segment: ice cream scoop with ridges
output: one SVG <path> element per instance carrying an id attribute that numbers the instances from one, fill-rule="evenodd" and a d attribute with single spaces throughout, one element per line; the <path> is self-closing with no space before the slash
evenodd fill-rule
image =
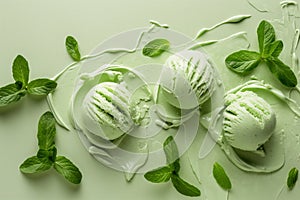
<path id="1" fill-rule="evenodd" d="M 101 136 L 105 135 L 106 139 L 112 140 L 117 138 L 131 130 L 133 126 L 129 111 L 129 100 L 130 94 L 128 90 L 122 85 L 117 83 L 111 82 L 103 82 L 93 87 L 87 94 L 83 102 L 84 116 L 83 118 L 86 124 L 86 128 L 95 134 Z"/>
<path id="2" fill-rule="evenodd" d="M 227 106 L 224 112 L 223 127 L 224 132 L 224 136 L 226 140 L 231 146 L 242 150 L 249 151 L 255 151 L 262 145 L 267 142 L 272 135 L 276 125 L 276 116 L 270 105 L 262 98 L 255 93 L 250 91 L 245 91 L 243 92 L 238 92 L 234 94 L 230 94 L 225 97 L 225 105 Z"/>
<path id="3" fill-rule="evenodd" d="M 203 53 L 199 51 L 185 50 L 169 57 L 164 65 L 174 70 L 176 75 L 181 73 L 189 84 L 191 88 L 192 92 L 196 94 L 198 100 L 198 104 L 201 105 L 210 98 L 214 90 L 215 86 L 215 75 L 214 70 L 210 61 L 207 56 Z M 179 78 L 173 77 L 171 89 L 176 91 L 177 87 L 180 94 L 184 89 L 180 91 L 180 84 L 183 85 Z"/>

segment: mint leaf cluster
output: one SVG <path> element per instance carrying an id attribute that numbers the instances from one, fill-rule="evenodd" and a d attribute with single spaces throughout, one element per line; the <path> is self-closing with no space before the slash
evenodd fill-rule
<path id="1" fill-rule="evenodd" d="M 179 155 L 177 146 L 172 136 L 169 136 L 165 141 L 163 145 L 164 150 L 166 157 L 167 165 L 153 170 L 146 173 L 144 176 L 148 181 L 155 183 L 160 183 L 167 182 L 170 180 L 177 191 L 182 194 L 188 196 L 200 196 L 201 194 L 200 190 L 194 186 L 188 183 L 180 177 L 179 173 L 180 169 Z"/>
<path id="2" fill-rule="evenodd" d="M 297 84 L 297 79 L 294 73 L 289 66 L 285 64 L 278 58 L 283 49 L 283 42 L 280 40 L 276 40 L 275 30 L 271 24 L 267 21 L 263 20 L 259 25 L 257 29 L 258 42 L 259 46 L 259 52 L 246 50 L 241 50 L 233 53 L 226 58 L 225 61 L 226 66 L 231 70 L 237 73 L 242 75 L 246 75 L 250 73 L 254 69 L 262 62 L 265 62 L 273 75 L 284 85 L 288 87 L 295 87 Z"/>
<path id="3" fill-rule="evenodd" d="M 56 123 L 53 114 L 50 112 L 45 112 L 41 117 L 39 121 L 38 127 L 38 131 L 37 135 L 39 148 L 36 155 L 28 158 L 21 164 L 19 168 L 22 173 L 28 174 L 32 174 L 39 173 L 47 171 L 53 167 L 59 174 L 63 175 L 65 179 L 72 183 L 77 184 L 81 183 L 82 175 L 79 170 L 70 160 L 63 156 L 57 156 L 57 149 L 55 145 L 55 141 L 56 129 L 55 125 Z"/>
<path id="4" fill-rule="evenodd" d="M 49 79 L 43 78 L 36 79 L 29 82 L 29 65 L 27 61 L 22 55 L 19 55 L 14 59 L 12 67 L 12 72 L 13 78 L 15 82 L 0 88 L 0 107 L 9 105 L 10 104 L 18 101 L 27 94 L 42 96 L 40 95 L 46 95 L 53 91 L 54 91 L 58 84 L 54 81 Z"/>

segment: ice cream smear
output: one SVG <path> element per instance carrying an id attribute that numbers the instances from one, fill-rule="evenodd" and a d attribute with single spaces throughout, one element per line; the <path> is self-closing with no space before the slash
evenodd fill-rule
<path id="1" fill-rule="evenodd" d="M 208 56 L 200 51 L 184 50 L 169 57 L 165 63 L 164 67 L 161 74 L 160 80 L 160 84 L 162 87 L 164 97 L 168 100 L 169 103 L 178 108 L 185 109 L 192 109 L 196 107 L 200 106 L 210 98 L 214 90 L 215 86 L 215 74 L 212 63 L 209 59 Z"/>
<path id="2" fill-rule="evenodd" d="M 97 135 L 109 140 L 113 140 L 118 138 L 132 129 L 134 124 L 131 118 L 129 111 L 129 100 L 130 94 L 128 90 L 121 84 L 116 83 L 112 82 L 104 82 L 98 84 L 91 89 L 90 90 L 85 97 L 82 104 L 84 112 L 82 113 L 85 126 L 88 130 Z"/>
<path id="3" fill-rule="evenodd" d="M 259 149 L 264 144 L 269 140 L 273 133 L 276 125 L 276 116 L 270 105 L 264 99 L 260 97 L 255 93 L 251 91 L 239 91 L 239 92 L 232 94 L 227 95 L 225 98 L 225 104 L 226 108 L 224 112 L 223 127 L 224 132 L 224 136 L 227 142 L 233 147 L 241 150 L 248 151 L 255 151 Z"/>

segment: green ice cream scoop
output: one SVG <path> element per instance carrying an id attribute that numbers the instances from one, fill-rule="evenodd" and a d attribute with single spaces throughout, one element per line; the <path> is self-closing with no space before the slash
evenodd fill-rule
<path id="1" fill-rule="evenodd" d="M 232 147 L 246 151 L 255 151 L 265 143 L 268 141 L 274 131 L 276 124 L 276 116 L 270 105 L 262 98 L 255 93 L 250 91 L 245 91 L 243 92 L 239 91 L 239 92 L 232 94 L 227 95 L 225 98 L 225 102 L 226 108 L 224 112 L 223 127 L 224 132 L 224 136 L 226 140 Z"/>
<path id="2" fill-rule="evenodd" d="M 133 127 L 133 123 L 130 116 L 129 109 L 129 100 L 130 94 L 128 90 L 122 85 L 117 83 L 111 82 L 105 82 L 98 84 L 91 89 L 84 98 L 82 107 L 83 111 L 83 120 L 86 128 L 94 134 L 102 137 L 106 139 L 112 140 L 117 138 L 130 131 Z"/>
<path id="3" fill-rule="evenodd" d="M 169 57 L 166 62 L 163 69 L 160 81 L 163 89 L 165 98 L 174 106 L 179 108 L 186 109 L 191 109 L 203 104 L 205 102 L 210 98 L 215 88 L 215 72 L 212 64 L 210 60 L 207 55 L 200 51 L 186 50 L 177 53 Z"/>

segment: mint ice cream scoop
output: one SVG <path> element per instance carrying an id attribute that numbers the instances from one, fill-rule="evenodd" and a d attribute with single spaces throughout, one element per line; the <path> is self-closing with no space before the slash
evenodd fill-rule
<path id="1" fill-rule="evenodd" d="M 83 101 L 83 120 L 86 127 L 89 131 L 106 139 L 112 140 L 118 138 L 132 129 L 134 124 L 131 119 L 129 111 L 129 100 L 130 94 L 128 90 L 122 85 L 117 83 L 111 82 L 103 82 L 95 86 L 88 92 Z"/>
<path id="2" fill-rule="evenodd" d="M 236 93 L 228 94 L 225 98 L 225 104 L 227 107 L 225 108 L 224 115 L 223 124 L 224 136 L 226 140 L 232 147 L 246 151 L 255 151 L 265 143 L 269 140 L 273 133 L 276 125 L 276 116 L 270 105 L 262 98 L 255 93 L 250 91 L 246 91 L 242 92 L 240 91 Z"/>
<path id="3" fill-rule="evenodd" d="M 164 95 L 173 106 L 184 109 L 191 109 L 203 104 L 205 102 L 210 98 L 215 88 L 215 72 L 212 64 L 207 55 L 199 51 L 187 50 L 179 52 L 173 55 L 168 58 L 165 64 L 165 68 L 163 69 L 160 81 L 164 91 Z"/>

